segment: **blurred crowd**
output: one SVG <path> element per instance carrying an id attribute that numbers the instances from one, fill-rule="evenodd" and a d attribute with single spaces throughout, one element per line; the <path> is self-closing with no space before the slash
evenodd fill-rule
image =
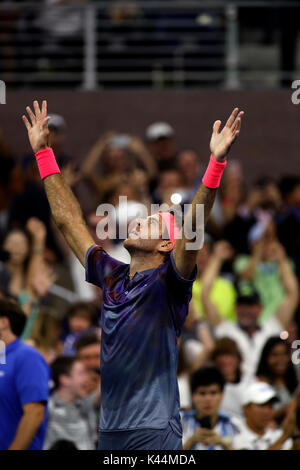
<path id="1" fill-rule="evenodd" d="M 295 448 L 300 424 L 298 390 L 300 371 L 296 340 L 299 336 L 300 216 L 300 175 L 285 173 L 277 181 L 269 175 L 262 175 L 250 185 L 240 160 L 229 160 L 206 230 L 204 244 L 198 255 L 198 277 L 194 284 L 189 314 L 178 342 L 178 376 L 184 449 L 260 449 Z M 8 311 L 12 330 L 22 343 L 31 346 L 43 360 L 51 378 L 47 420 L 43 448 L 48 449 L 95 449 L 101 397 L 100 389 L 101 377 L 100 362 L 101 330 L 99 323 L 102 300 L 101 289 L 86 283 L 84 269 L 66 244 L 52 220 L 49 206 L 33 155 L 13 155 L 13 140 L 0 133 L 0 318 Z M 117 228 L 141 216 L 141 209 L 156 204 L 182 205 L 190 203 L 200 183 L 208 161 L 208 155 L 199 155 L 196 149 L 177 147 L 176 130 L 167 122 L 156 122 L 150 125 L 140 137 L 112 130 L 102 135 L 80 162 L 66 152 L 67 124 L 62 116 L 54 114 L 49 121 L 50 143 L 65 179 L 79 200 L 88 226 L 95 240 L 112 256 L 127 263 L 131 260 L 117 229 L 115 238 L 98 239 L 97 226 L 105 216 L 95 212 L 99 204 L 107 203 L 115 206 L 115 221 Z M 13 326 L 15 314 L 21 310 L 26 315 L 22 328 Z M 127 211 L 120 196 L 127 196 Z"/>

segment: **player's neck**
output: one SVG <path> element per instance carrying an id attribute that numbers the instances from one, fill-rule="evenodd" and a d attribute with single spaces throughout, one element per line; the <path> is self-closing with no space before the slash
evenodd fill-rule
<path id="1" fill-rule="evenodd" d="M 154 269 L 158 267 L 163 261 L 161 255 L 156 255 L 152 253 L 144 253 L 146 252 L 141 253 L 135 252 L 137 253 L 131 255 L 130 269 L 129 274 L 131 280 L 133 276 L 134 276 L 136 272 L 138 272 L 150 269 Z"/>

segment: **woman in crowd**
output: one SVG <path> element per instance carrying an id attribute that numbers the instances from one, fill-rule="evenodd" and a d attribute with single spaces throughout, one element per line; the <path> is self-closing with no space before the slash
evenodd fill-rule
<path id="1" fill-rule="evenodd" d="M 258 379 L 269 383 L 276 391 L 278 401 L 274 408 L 275 410 L 274 419 L 280 422 L 282 421 L 286 414 L 288 405 L 290 402 L 298 384 L 298 380 L 294 366 L 291 360 L 290 348 L 287 342 L 283 341 L 280 337 L 273 336 L 267 341 L 262 351 L 256 374 Z"/>

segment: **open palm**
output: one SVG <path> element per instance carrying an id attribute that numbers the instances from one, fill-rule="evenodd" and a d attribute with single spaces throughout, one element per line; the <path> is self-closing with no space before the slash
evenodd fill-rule
<path id="1" fill-rule="evenodd" d="M 34 152 L 35 153 L 45 148 L 49 147 L 49 135 L 48 122 L 51 117 L 47 117 L 47 102 L 44 100 L 42 103 L 42 109 L 41 111 L 37 101 L 34 101 L 33 105 L 34 107 L 34 113 L 28 105 L 26 108 L 30 121 L 24 114 L 22 118 L 28 132 L 29 141 Z"/>
<path id="2" fill-rule="evenodd" d="M 238 108 L 235 108 L 226 123 L 221 132 L 220 129 L 221 121 L 216 121 L 213 126 L 213 131 L 210 143 L 210 150 L 214 157 L 218 161 L 224 161 L 229 151 L 231 146 L 234 142 L 239 134 L 241 127 L 241 120 L 244 113 L 242 110 L 240 113 Z"/>

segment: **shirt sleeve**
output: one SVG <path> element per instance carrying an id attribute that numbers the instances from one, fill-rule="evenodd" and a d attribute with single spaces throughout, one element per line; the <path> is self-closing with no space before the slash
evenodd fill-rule
<path id="1" fill-rule="evenodd" d="M 22 353 L 17 363 L 16 378 L 16 386 L 20 401 L 22 406 L 29 403 L 39 402 L 43 402 L 47 403 L 49 396 L 49 388 L 50 372 L 49 367 L 44 359 L 37 351 L 32 348 L 28 347 L 26 354 Z"/>
<path id="2" fill-rule="evenodd" d="M 192 275 L 191 279 L 185 279 L 181 276 L 177 270 L 173 257 L 173 253 L 171 253 L 166 274 L 166 281 L 171 307 L 172 316 L 177 336 L 179 336 L 184 322 L 186 317 L 188 313 L 189 303 L 191 299 L 192 295 L 192 287 L 195 280 L 197 276 L 197 266 L 195 265 L 194 271 Z"/>
<path id="3" fill-rule="evenodd" d="M 105 279 L 111 275 L 114 270 L 121 266 L 124 266 L 125 264 L 111 257 L 101 246 L 97 245 L 93 245 L 87 250 L 85 263 L 86 281 L 95 285 L 103 289 L 105 283 Z"/>

